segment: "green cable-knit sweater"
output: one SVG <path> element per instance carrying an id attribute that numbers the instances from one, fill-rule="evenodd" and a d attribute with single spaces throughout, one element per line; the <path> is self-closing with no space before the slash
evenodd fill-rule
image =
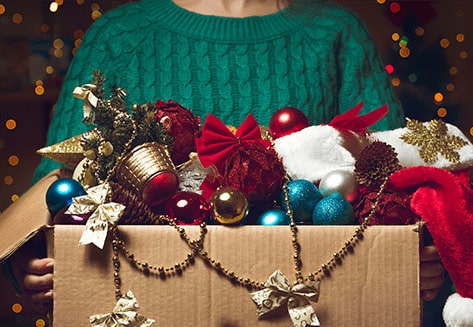
<path id="1" fill-rule="evenodd" d="M 177 6 L 170 0 L 145 0 L 127 4 L 106 13 L 91 26 L 69 68 L 48 134 L 48 144 L 53 144 L 84 132 L 90 127 L 82 123 L 82 100 L 72 97 L 74 87 L 91 82 L 93 70 L 100 69 L 107 79 L 107 87 L 120 86 L 129 93 L 128 105 L 159 100 L 173 100 L 190 109 L 204 120 L 207 113 L 212 113 L 227 124 L 237 126 L 252 112 L 260 125 L 267 125 L 273 112 L 284 106 L 297 107 L 306 113 L 311 124 L 328 123 L 334 116 L 351 108 L 360 102 L 364 101 L 363 114 L 385 104 L 389 104 L 389 114 L 373 127 L 379 129 L 392 129 L 404 125 L 403 112 L 394 94 L 387 73 L 364 23 L 348 9 L 326 1 L 296 0 L 276 14 L 243 18 L 234 18 L 200 15 Z M 35 181 L 59 165 L 45 158 L 35 173 Z"/>

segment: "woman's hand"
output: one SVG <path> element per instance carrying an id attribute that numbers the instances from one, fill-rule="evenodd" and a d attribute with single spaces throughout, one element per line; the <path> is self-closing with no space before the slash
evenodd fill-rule
<path id="1" fill-rule="evenodd" d="M 445 270 L 441 262 L 438 254 L 437 249 L 434 245 L 430 245 L 421 247 L 420 252 L 420 285 L 421 297 L 423 300 L 430 301 L 434 300 L 438 294 L 440 288 L 444 282 L 445 276 Z"/>
<path id="2" fill-rule="evenodd" d="M 24 294 L 29 300 L 36 311 L 42 314 L 47 313 L 51 307 L 53 296 L 53 283 L 54 259 L 50 258 L 39 258 L 30 245 L 19 249 L 11 258 L 12 272 Z"/>

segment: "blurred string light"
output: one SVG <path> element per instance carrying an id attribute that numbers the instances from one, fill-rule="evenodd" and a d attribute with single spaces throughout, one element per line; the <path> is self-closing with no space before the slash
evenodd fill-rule
<path id="1" fill-rule="evenodd" d="M 459 32 L 450 37 L 442 37 L 439 41 L 439 47 L 447 51 L 457 51 L 457 58 L 464 61 L 468 59 L 469 55 L 468 51 L 461 49 L 457 50 L 465 41 L 467 37 L 463 32 Z M 432 96 L 433 103 L 438 107 L 436 113 L 438 117 L 443 118 L 449 114 L 445 104 L 447 100 L 445 92 L 453 93 L 456 89 L 453 80 L 445 83 L 445 89 L 434 92 Z M 417 40 L 411 40 L 406 36 L 402 35 L 396 31 L 390 34 L 393 42 L 393 48 L 402 59 L 409 59 L 411 54 L 410 42 L 417 42 Z M 388 11 L 392 15 L 396 15 L 401 12 L 402 6 L 407 4 L 400 1 L 380 0 L 376 0 L 378 4 L 385 5 Z M 393 86 L 397 87 L 401 85 L 402 81 L 398 76 L 395 76 L 395 66 L 388 63 L 385 67 L 387 72 L 392 76 L 391 82 Z M 459 74 L 459 66 L 455 63 L 448 68 L 448 74 L 452 79 Z M 416 37 L 425 37 L 426 31 L 423 26 L 418 26 L 413 30 Z M 407 82 L 414 84 L 418 81 L 418 76 L 415 71 L 407 74 Z M 465 13 L 462 9 L 457 9 L 455 13 L 457 17 L 463 17 Z M 473 136 L 473 125 L 468 132 Z M 453 58 L 450 54 L 449 58 Z"/>

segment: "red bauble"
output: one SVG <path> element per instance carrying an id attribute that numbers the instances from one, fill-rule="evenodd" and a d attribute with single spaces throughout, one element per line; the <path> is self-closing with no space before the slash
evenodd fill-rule
<path id="1" fill-rule="evenodd" d="M 155 105 L 156 113 L 155 118 L 165 125 L 173 140 L 171 150 L 171 158 L 174 164 L 178 165 L 189 160 L 189 153 L 196 151 L 195 138 L 198 136 L 200 119 L 198 117 L 194 116 L 190 109 L 182 107 L 179 103 L 174 102 L 170 100 L 166 102 L 158 100 Z"/>
<path id="2" fill-rule="evenodd" d="M 165 171 L 157 174 L 149 179 L 146 183 L 143 189 L 142 194 L 142 198 L 144 202 L 150 206 L 155 206 L 160 204 L 169 199 L 173 195 L 175 194 L 178 189 L 179 185 L 179 177 L 175 172 Z"/>
<path id="3" fill-rule="evenodd" d="M 308 119 L 304 113 L 300 110 L 296 108 L 292 107 L 285 107 L 276 111 L 272 116 L 269 123 L 269 127 L 270 133 L 273 138 L 278 138 L 301 130 L 309 126 Z"/>
<path id="4" fill-rule="evenodd" d="M 166 214 L 170 216 L 170 218 L 175 219 L 179 225 L 197 225 L 203 222 L 208 222 L 210 216 L 211 208 L 210 203 L 206 201 L 204 197 L 197 193 L 184 191 L 186 192 L 179 192 L 173 195 L 166 203 L 164 210 Z"/>
<path id="5" fill-rule="evenodd" d="M 251 204 L 267 202 L 273 199 L 275 195 L 279 195 L 284 179 L 284 170 L 281 162 L 274 151 L 265 147 L 258 142 L 251 142 L 240 146 L 235 150 L 229 158 L 225 161 L 223 175 L 226 185 L 234 189 L 241 191 Z"/>

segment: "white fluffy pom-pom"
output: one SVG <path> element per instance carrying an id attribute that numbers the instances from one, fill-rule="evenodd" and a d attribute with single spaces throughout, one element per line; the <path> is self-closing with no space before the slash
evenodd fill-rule
<path id="1" fill-rule="evenodd" d="M 443 318 L 445 323 L 447 327 L 473 327 L 473 299 L 469 298 L 464 298 L 457 293 L 454 293 L 448 297 L 443 309 Z"/>

